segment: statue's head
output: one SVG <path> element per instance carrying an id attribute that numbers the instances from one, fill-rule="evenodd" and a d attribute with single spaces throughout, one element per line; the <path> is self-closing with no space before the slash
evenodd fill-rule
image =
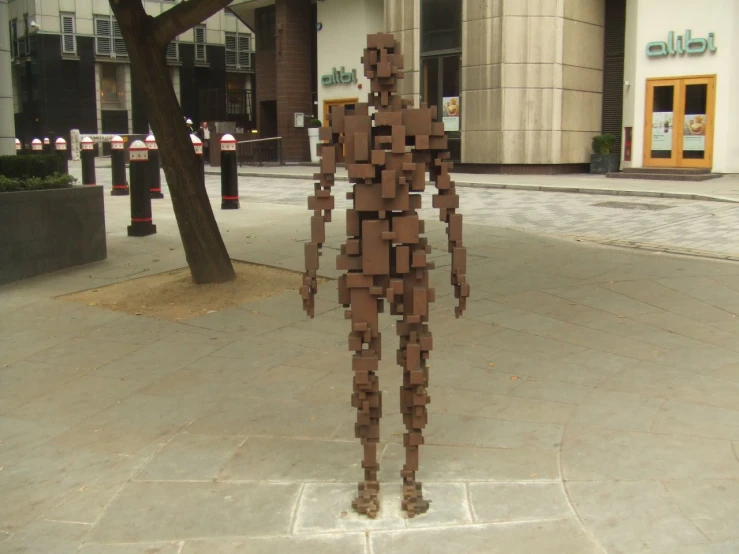
<path id="1" fill-rule="evenodd" d="M 364 67 L 364 75 L 370 82 L 370 101 L 379 109 L 387 108 L 393 105 L 393 97 L 397 95 L 398 89 L 398 80 L 403 78 L 403 57 L 400 51 L 400 44 L 392 34 L 380 33 L 367 35 L 367 45 L 362 60 Z"/>

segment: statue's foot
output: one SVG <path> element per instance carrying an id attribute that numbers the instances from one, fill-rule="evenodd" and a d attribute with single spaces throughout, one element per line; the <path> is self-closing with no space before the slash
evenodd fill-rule
<path id="1" fill-rule="evenodd" d="M 410 519 L 415 516 L 427 512 L 429 508 L 430 502 L 424 499 L 422 493 L 422 483 L 411 482 L 403 485 L 403 493 L 402 508 Z"/>
<path id="2" fill-rule="evenodd" d="M 374 519 L 379 511 L 380 506 L 378 497 L 379 489 L 379 483 L 376 481 L 367 481 L 358 483 L 358 496 L 352 503 L 352 508 L 358 513 L 366 515 L 370 518 Z"/>

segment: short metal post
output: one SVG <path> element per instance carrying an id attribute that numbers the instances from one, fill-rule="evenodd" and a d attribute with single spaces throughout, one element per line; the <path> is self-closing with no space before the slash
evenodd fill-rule
<path id="1" fill-rule="evenodd" d="M 205 175 L 204 171 L 203 148 L 203 144 L 201 140 L 194 134 L 190 135 L 192 141 L 195 153 L 198 160 L 199 168 L 199 176 L 200 182 L 202 187 L 205 188 Z"/>
<path id="2" fill-rule="evenodd" d="M 17 138 L 15 138 L 15 143 L 16 155 L 18 155 L 22 154 L 22 145 L 21 141 Z"/>
<path id="3" fill-rule="evenodd" d="M 144 237 L 156 233 L 156 227 L 152 221 L 151 200 L 147 181 L 148 165 L 148 148 L 143 141 L 138 140 L 133 142 L 129 149 L 131 224 L 127 228 L 128 236 Z"/>
<path id="4" fill-rule="evenodd" d="M 42 149 L 44 154 L 51 154 L 52 152 L 50 139 L 46 136 L 43 140 L 43 147 Z"/>
<path id="5" fill-rule="evenodd" d="M 32 153 L 35 154 L 42 154 L 43 152 L 43 145 L 41 140 L 37 138 L 34 138 L 31 143 Z"/>
<path id="6" fill-rule="evenodd" d="M 82 179 L 83 185 L 96 185 L 95 164 L 95 156 L 93 140 L 89 137 L 85 136 L 80 142 L 81 152 Z"/>
<path id="7" fill-rule="evenodd" d="M 119 136 L 114 136 L 111 140 L 111 158 L 112 184 L 111 195 L 116 196 L 124 196 L 129 195 L 129 187 L 127 181 L 125 161 L 125 151 L 123 138 Z"/>
<path id="8" fill-rule="evenodd" d="M 230 134 L 226 134 L 220 139 L 221 155 L 221 177 L 222 209 L 238 209 L 240 205 L 239 201 L 238 186 L 238 176 L 236 154 L 236 150 L 237 140 Z"/>
<path id="9" fill-rule="evenodd" d="M 148 149 L 148 161 L 147 165 L 148 171 L 148 179 L 147 179 L 151 198 L 160 199 L 164 198 L 161 188 L 160 160 L 156 140 L 152 134 L 146 137 L 145 143 Z"/>
<path id="10" fill-rule="evenodd" d="M 58 158 L 59 168 L 61 173 L 65 174 L 69 174 L 68 167 L 68 156 L 67 143 L 64 138 L 58 138 L 55 142 L 55 150 Z"/>

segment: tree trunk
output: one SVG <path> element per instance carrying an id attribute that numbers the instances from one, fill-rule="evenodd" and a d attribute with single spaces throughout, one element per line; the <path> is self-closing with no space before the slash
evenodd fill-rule
<path id="1" fill-rule="evenodd" d="M 193 279 L 197 284 L 226 282 L 235 278 L 233 267 L 217 225 L 207 192 L 200 182 L 198 161 L 176 97 L 166 61 L 165 49 L 157 44 L 152 33 L 152 18 L 144 13 L 140 2 L 127 0 L 122 2 L 110 1 L 128 51 L 134 85 L 143 92 L 148 119 L 157 141 L 161 159 L 187 261 Z"/>

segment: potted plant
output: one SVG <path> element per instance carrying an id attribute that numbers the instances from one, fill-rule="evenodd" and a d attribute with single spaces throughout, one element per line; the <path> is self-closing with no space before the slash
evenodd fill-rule
<path id="1" fill-rule="evenodd" d="M 613 134 L 606 133 L 592 137 L 592 152 L 590 162 L 590 173 L 595 174 L 605 174 L 619 171 L 620 159 L 619 154 L 613 153 L 615 146 L 616 138 Z"/>
<path id="2" fill-rule="evenodd" d="M 307 123 L 311 158 L 311 162 L 316 163 L 320 162 L 320 158 L 317 151 L 317 147 L 319 142 L 319 128 L 322 127 L 322 123 L 318 118 L 313 118 Z"/>

